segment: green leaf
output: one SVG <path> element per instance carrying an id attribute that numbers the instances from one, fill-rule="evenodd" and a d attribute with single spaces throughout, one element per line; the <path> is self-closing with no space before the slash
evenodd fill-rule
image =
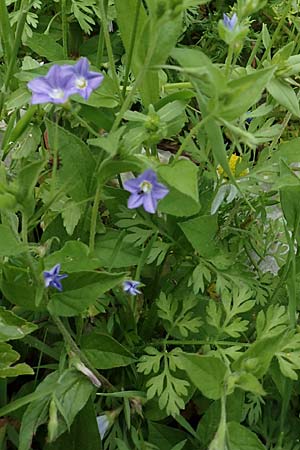
<path id="1" fill-rule="evenodd" d="M 28 89 L 24 88 L 25 87 L 21 87 L 9 95 L 8 99 L 6 101 L 6 108 L 9 110 L 18 108 L 22 107 L 29 102 L 31 98 L 31 94 Z"/>
<path id="2" fill-rule="evenodd" d="M 188 240 L 192 245 L 195 250 L 202 256 L 206 257 L 210 257 L 215 256 L 218 252 L 218 248 L 215 239 L 217 231 L 218 231 L 217 216 L 203 215 L 179 224 L 180 227 Z"/>
<path id="3" fill-rule="evenodd" d="M 36 295 L 36 291 L 37 287 L 32 283 L 32 279 L 31 274 L 22 267 L 19 267 L 11 265 L 4 265 L 2 270 L 1 287 L 2 292 L 7 300 L 13 304 L 29 310 L 36 310 L 37 308 L 35 302 Z"/>
<path id="4" fill-rule="evenodd" d="M 209 97 L 216 95 L 221 92 L 226 88 L 226 79 L 220 69 L 215 65 L 212 62 L 201 50 L 184 47 L 186 48 L 176 48 L 171 52 L 171 56 L 177 60 L 183 68 L 189 75 L 194 83 L 200 87 Z"/>
<path id="5" fill-rule="evenodd" d="M 25 130 L 18 139 L 14 145 L 13 148 L 12 158 L 15 159 L 27 158 L 30 154 L 36 152 L 41 140 L 41 132 L 38 126 L 31 125 L 25 129 Z"/>
<path id="6" fill-rule="evenodd" d="M 256 71 L 248 75 L 233 80 L 228 83 L 228 88 L 232 91 L 226 94 L 224 101 L 221 97 L 220 106 L 217 112 L 218 117 L 226 120 L 231 121 L 239 117 L 250 109 L 250 107 L 259 101 L 264 90 L 271 79 L 275 71 L 275 67 L 268 67 L 268 68 Z"/>
<path id="7" fill-rule="evenodd" d="M 35 205 L 35 199 L 34 190 L 42 170 L 46 164 L 46 160 L 38 160 L 30 163 L 20 170 L 16 183 L 17 190 L 16 195 L 17 201 L 22 205 L 22 209 L 26 212 L 27 218 L 30 218 L 34 211 Z"/>
<path id="8" fill-rule="evenodd" d="M 159 202 L 159 209 L 163 212 L 178 216 L 187 216 L 195 214 L 200 210 L 198 187 L 198 167 L 190 161 L 186 160 L 181 160 L 172 165 L 159 166 L 158 173 L 163 182 L 166 182 L 171 189 L 168 195 L 163 200 Z"/>
<path id="9" fill-rule="evenodd" d="M 130 365 L 135 361 L 135 357 L 122 345 L 112 337 L 106 334 L 98 332 L 94 332 L 82 337 L 81 344 L 82 351 L 85 353 L 92 365 L 98 369 L 108 369 Z"/>
<path id="10" fill-rule="evenodd" d="M 167 450 L 172 450 L 172 447 L 180 443 L 187 438 L 187 434 L 184 432 L 175 428 L 171 427 L 158 423 L 149 422 L 149 442 L 157 446 L 157 448 Z"/>
<path id="11" fill-rule="evenodd" d="M 271 362 L 276 352 L 280 351 L 283 338 L 283 334 L 277 334 L 279 335 L 269 336 L 265 337 L 256 341 L 233 363 L 232 368 L 237 371 L 244 370 L 251 373 L 258 378 L 261 378 L 268 370 Z"/>
<path id="12" fill-rule="evenodd" d="M 92 383 L 85 377 L 77 371 L 73 369 L 68 369 L 61 374 L 55 372 L 47 376 L 38 386 L 35 392 L 41 394 L 45 393 L 45 397 L 40 400 L 35 401 L 28 406 L 23 416 L 20 432 L 19 450 L 29 450 L 32 438 L 38 427 L 46 422 L 48 418 L 48 411 L 50 400 L 53 399 L 59 402 L 57 426 L 53 435 L 55 439 L 67 430 L 67 423 L 72 424 L 77 414 L 85 405 L 94 389 Z M 49 387 L 52 386 L 52 391 L 49 395 Z M 55 386 L 53 390 L 53 382 L 55 382 Z"/>
<path id="13" fill-rule="evenodd" d="M 259 395 L 262 396 L 266 394 L 261 384 L 255 376 L 250 373 L 245 372 L 241 372 L 237 374 L 239 375 L 235 381 L 235 385 L 245 391 L 248 391 L 254 393 L 255 395 Z M 233 374 L 234 378 L 235 374 Z"/>
<path id="14" fill-rule="evenodd" d="M 221 397 L 223 390 L 224 379 L 227 372 L 227 368 L 221 360 L 212 356 L 204 356 L 200 355 L 181 352 L 178 357 L 182 364 L 183 370 L 185 370 L 193 384 L 207 397 L 215 400 Z"/>
<path id="15" fill-rule="evenodd" d="M 72 197 L 73 202 L 78 202 L 86 200 L 89 198 L 90 186 L 95 166 L 95 161 L 87 145 L 76 136 L 63 128 L 58 126 L 57 127 L 57 132 L 55 123 L 46 120 L 49 140 L 49 144 L 52 149 L 57 145 L 59 150 L 59 157 L 61 161 L 61 165 L 57 174 L 58 183 L 60 187 L 64 186 L 65 192 Z M 57 144 L 56 141 L 56 134 L 57 136 Z"/>
<path id="16" fill-rule="evenodd" d="M 262 443 L 254 433 L 245 427 L 235 422 L 230 422 L 227 424 L 228 442 L 228 448 L 231 450 L 266 450 L 265 446 Z"/>
<path id="17" fill-rule="evenodd" d="M 94 254 L 100 261 L 103 267 L 111 267 L 111 261 L 113 261 L 112 268 L 116 269 L 125 268 L 125 267 L 137 265 L 140 259 L 141 252 L 136 248 L 129 244 L 123 241 L 118 251 L 118 257 L 114 259 L 114 251 L 117 244 L 118 246 L 118 241 L 120 233 L 115 231 L 110 231 L 104 235 L 96 237 L 96 242 Z"/>
<path id="18" fill-rule="evenodd" d="M 72 236 L 76 227 L 78 224 L 81 217 L 81 213 L 82 213 L 80 205 L 79 205 L 71 200 L 67 201 L 63 210 L 61 214 L 63 221 L 64 226 L 69 236 Z"/>
<path id="19" fill-rule="evenodd" d="M 273 78 L 273 79 L 269 81 L 267 88 L 269 92 L 272 96 L 278 103 L 286 108 L 293 114 L 298 117 L 300 117 L 299 101 L 295 92 L 291 86 L 277 78 Z"/>
<path id="20" fill-rule="evenodd" d="M 52 314 L 60 316 L 75 316 L 94 304 L 95 304 L 99 297 L 101 295 L 120 284 L 124 279 L 124 273 L 112 273 L 87 271 L 85 272 L 81 272 L 71 273 L 63 282 L 63 286 L 64 290 L 62 292 L 53 294 L 48 304 L 48 309 Z"/>
<path id="21" fill-rule="evenodd" d="M 12 367 L 2 368 L 0 368 L 0 376 L 1 378 L 14 377 L 21 375 L 34 375 L 34 371 L 33 370 L 30 366 L 25 363 L 19 363 Z"/>
<path id="22" fill-rule="evenodd" d="M 48 59 L 48 61 L 58 61 L 64 59 L 64 54 L 62 46 L 53 39 L 51 35 L 41 34 L 37 33 L 33 33 L 31 37 L 26 39 L 26 45 L 32 50 L 40 56 L 42 56 Z"/>
<path id="23" fill-rule="evenodd" d="M 25 251 L 26 250 L 25 246 L 18 241 L 15 235 L 12 230 L 8 227 L 4 225 L 0 224 L 0 257 L 9 256 L 15 256 Z"/>
<path id="24" fill-rule="evenodd" d="M 101 263 L 98 258 L 89 254 L 89 249 L 87 245 L 79 241 L 67 241 L 61 250 L 57 251 L 46 257 L 44 261 L 45 263 L 46 270 L 51 268 L 55 265 L 59 263 L 61 264 L 61 273 L 66 272 L 68 273 L 86 271 L 96 269 L 101 267 Z"/>
<path id="25" fill-rule="evenodd" d="M 2 342 L 0 345 L 0 378 L 15 377 L 19 375 L 33 375 L 34 373 L 31 367 L 24 363 L 17 364 L 14 366 L 12 366 L 20 357 L 19 353 L 12 349 L 11 345 Z"/>
<path id="26" fill-rule="evenodd" d="M 8 340 L 15 339 L 21 339 L 28 334 L 34 331 L 38 328 L 35 324 L 30 323 L 14 314 L 12 311 L 7 310 L 3 307 L 0 307 L 0 342 L 4 342 Z"/>

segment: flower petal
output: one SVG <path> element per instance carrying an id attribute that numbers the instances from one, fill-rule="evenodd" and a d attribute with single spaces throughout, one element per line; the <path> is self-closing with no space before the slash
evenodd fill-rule
<path id="1" fill-rule="evenodd" d="M 151 194 L 153 193 L 150 193 L 143 196 L 143 206 L 145 210 L 146 211 L 152 214 L 153 214 L 156 212 L 157 206 L 157 202 L 156 198 Z"/>
<path id="2" fill-rule="evenodd" d="M 130 192 L 131 193 L 136 193 L 140 191 L 140 183 L 138 180 L 138 178 L 134 178 L 129 180 L 128 180 L 123 183 L 124 189 Z"/>
<path id="3" fill-rule="evenodd" d="M 128 199 L 127 205 L 129 209 L 134 209 L 140 207 L 143 203 L 144 200 L 143 199 L 144 195 L 140 194 L 137 194 L 133 193 Z"/>
<path id="4" fill-rule="evenodd" d="M 158 200 L 163 198 L 169 193 L 169 189 L 167 187 L 160 183 L 156 183 L 153 187 L 152 192 L 153 197 Z"/>

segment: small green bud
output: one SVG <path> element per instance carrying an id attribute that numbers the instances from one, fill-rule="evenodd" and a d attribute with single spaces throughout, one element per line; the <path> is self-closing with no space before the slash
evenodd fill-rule
<path id="1" fill-rule="evenodd" d="M 52 442 L 56 439 L 57 435 L 58 426 L 57 409 L 54 398 L 52 399 L 50 403 L 49 409 L 49 413 L 48 432 L 48 442 Z"/>

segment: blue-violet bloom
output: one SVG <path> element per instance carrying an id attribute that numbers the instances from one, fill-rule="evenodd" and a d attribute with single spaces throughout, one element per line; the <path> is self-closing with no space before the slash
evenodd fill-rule
<path id="1" fill-rule="evenodd" d="M 104 76 L 98 72 L 94 72 L 89 70 L 89 62 L 87 58 L 83 57 L 73 66 L 68 65 L 63 66 L 65 70 L 73 80 L 73 85 L 75 92 L 79 94 L 86 100 L 87 100 L 93 91 L 103 82 Z"/>
<path id="2" fill-rule="evenodd" d="M 137 285 L 138 287 L 140 284 L 140 282 L 131 280 L 126 280 L 128 281 L 123 282 L 123 288 L 124 292 L 128 293 L 131 295 L 136 295 L 141 293 L 141 291 L 137 289 Z"/>
<path id="3" fill-rule="evenodd" d="M 43 273 L 45 285 L 46 289 L 48 287 L 53 287 L 60 291 L 62 291 L 62 283 L 59 281 L 69 276 L 66 274 L 59 274 L 61 266 L 60 264 L 56 264 L 53 268 L 48 271 L 44 271 Z"/>
<path id="4" fill-rule="evenodd" d="M 144 172 L 138 177 L 124 182 L 124 188 L 131 193 L 131 194 L 128 200 L 128 208 L 131 209 L 137 208 L 142 205 L 146 212 L 152 213 L 152 214 L 156 212 L 158 200 L 163 199 L 169 192 L 168 188 L 167 188 L 162 184 L 157 181 L 157 175 L 153 170 L 149 169 Z"/>
<path id="5" fill-rule="evenodd" d="M 66 71 L 64 67 L 54 64 L 49 70 L 46 76 L 38 77 L 32 80 L 27 84 L 28 88 L 32 91 L 32 97 L 31 102 L 32 104 L 53 103 L 60 104 L 64 103 L 68 100 L 69 96 L 75 93 L 76 91 L 73 80 L 68 71 Z"/>
<path id="6" fill-rule="evenodd" d="M 99 433 L 102 441 L 107 431 L 111 424 L 106 414 L 101 415 L 96 417 Z"/>
<path id="7" fill-rule="evenodd" d="M 233 14 L 231 18 L 227 15 L 224 12 L 223 17 L 223 23 L 226 28 L 232 32 L 237 23 L 238 18 L 237 17 L 236 13 Z"/>

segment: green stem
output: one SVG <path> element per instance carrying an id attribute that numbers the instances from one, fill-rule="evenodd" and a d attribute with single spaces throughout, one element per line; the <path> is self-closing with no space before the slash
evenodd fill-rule
<path id="1" fill-rule="evenodd" d="M 8 13 L 5 0 L 0 0 L 0 34 L 2 42 L 2 44 L 4 52 L 4 59 L 7 66 L 9 65 L 11 58 L 11 53 L 12 51 L 11 44 L 13 41 L 13 39 L 10 25 Z"/>
<path id="2" fill-rule="evenodd" d="M 146 56 L 144 64 L 135 81 L 133 85 L 131 90 L 123 103 L 121 108 L 115 120 L 111 129 L 111 132 L 115 131 L 118 127 L 122 119 L 125 112 L 129 109 L 134 98 L 136 92 L 140 86 L 144 79 L 145 74 L 148 69 L 150 63 L 156 46 L 157 38 L 152 40 L 152 44 L 149 48 Z"/>
<path id="3" fill-rule="evenodd" d="M 289 13 L 291 6 L 293 0 L 289 0 L 284 11 L 283 12 L 280 21 L 279 21 L 275 31 L 273 34 L 268 46 L 265 51 L 259 64 L 259 68 L 268 56 L 283 26 L 286 19 L 288 13 Z"/>
<path id="4" fill-rule="evenodd" d="M 56 180 L 58 164 L 58 131 L 59 115 L 57 114 L 56 118 L 55 127 L 55 131 L 53 147 L 53 164 L 52 169 L 51 188 L 51 197 L 54 197 L 54 195 L 56 188 Z"/>
<path id="5" fill-rule="evenodd" d="M 162 339 L 155 341 L 151 342 L 151 345 L 182 345 L 214 345 L 212 346 L 219 345 L 226 345 L 231 346 L 235 343 L 233 341 L 213 340 L 215 341 L 203 340 L 173 340 L 165 339 L 161 340 Z M 240 343 L 239 341 L 238 345 L 244 347 L 250 347 L 251 344 L 247 343 Z"/>
<path id="6" fill-rule="evenodd" d="M 208 450 L 227 450 L 226 437 L 227 428 L 226 423 L 226 397 L 225 393 L 223 393 L 221 399 L 221 416 L 219 424 L 218 429 L 214 438 L 210 445 Z"/>
<path id="7" fill-rule="evenodd" d="M 99 0 L 99 6 L 104 36 L 109 63 L 115 88 L 121 100 L 122 100 L 122 96 L 120 90 L 119 83 L 117 75 L 115 63 L 112 46 L 109 32 L 108 28 L 108 24 L 106 12 L 105 7 L 104 0 Z"/>
<path id="8" fill-rule="evenodd" d="M 169 91 L 168 90 L 184 89 L 192 89 L 193 87 L 192 83 L 190 82 L 178 82 L 176 83 L 167 83 L 164 85 L 163 86 L 163 90 Z"/>
<path id="9" fill-rule="evenodd" d="M 113 385 L 91 365 L 89 361 L 81 351 L 78 347 L 61 320 L 58 316 L 50 315 L 53 321 L 59 330 L 63 337 L 66 345 L 78 356 L 82 363 L 86 365 L 94 374 L 99 380 L 103 386 L 110 390 L 114 390 Z"/>
<path id="10" fill-rule="evenodd" d="M 136 8 L 134 22 L 133 27 L 130 44 L 127 61 L 126 62 L 126 69 L 124 79 L 124 83 L 122 93 L 123 97 L 125 97 L 127 85 L 128 85 L 129 72 L 130 72 L 131 65 L 133 53 L 136 39 L 137 29 L 138 22 L 141 4 L 141 0 L 138 0 L 136 4 Z"/>
<path id="11" fill-rule="evenodd" d="M 90 231 L 89 242 L 89 250 L 91 254 L 94 250 L 97 221 L 97 219 L 99 206 L 102 186 L 101 184 L 98 184 L 97 187 L 93 205 L 91 219 Z"/>
<path id="12" fill-rule="evenodd" d="M 100 33 L 99 34 L 97 51 L 96 60 L 96 66 L 99 68 L 101 68 L 102 63 L 103 59 L 104 43 L 104 38 L 103 25 L 101 25 Z"/>
<path id="13" fill-rule="evenodd" d="M 4 84 L 4 90 L 6 91 L 11 81 L 15 68 L 17 57 L 18 52 L 21 42 L 23 32 L 26 21 L 27 14 L 30 8 L 29 0 L 23 0 L 21 4 L 20 13 L 21 11 L 20 18 L 17 25 L 16 34 L 14 38 L 14 45 L 12 51 L 10 62 L 7 70 L 5 79 Z"/>
<path id="14" fill-rule="evenodd" d="M 66 8 L 66 0 L 61 0 L 61 8 L 62 30 L 63 50 L 64 56 L 67 60 L 68 56 L 68 26 Z"/>
<path id="15" fill-rule="evenodd" d="M 233 47 L 230 45 L 228 48 L 228 52 L 225 64 L 225 76 L 228 77 L 230 75 L 232 63 L 233 55 Z"/>
<path id="16" fill-rule="evenodd" d="M 28 221 L 27 217 L 25 213 L 23 213 L 22 216 L 22 227 L 21 234 L 22 240 L 24 244 L 28 244 Z"/>

